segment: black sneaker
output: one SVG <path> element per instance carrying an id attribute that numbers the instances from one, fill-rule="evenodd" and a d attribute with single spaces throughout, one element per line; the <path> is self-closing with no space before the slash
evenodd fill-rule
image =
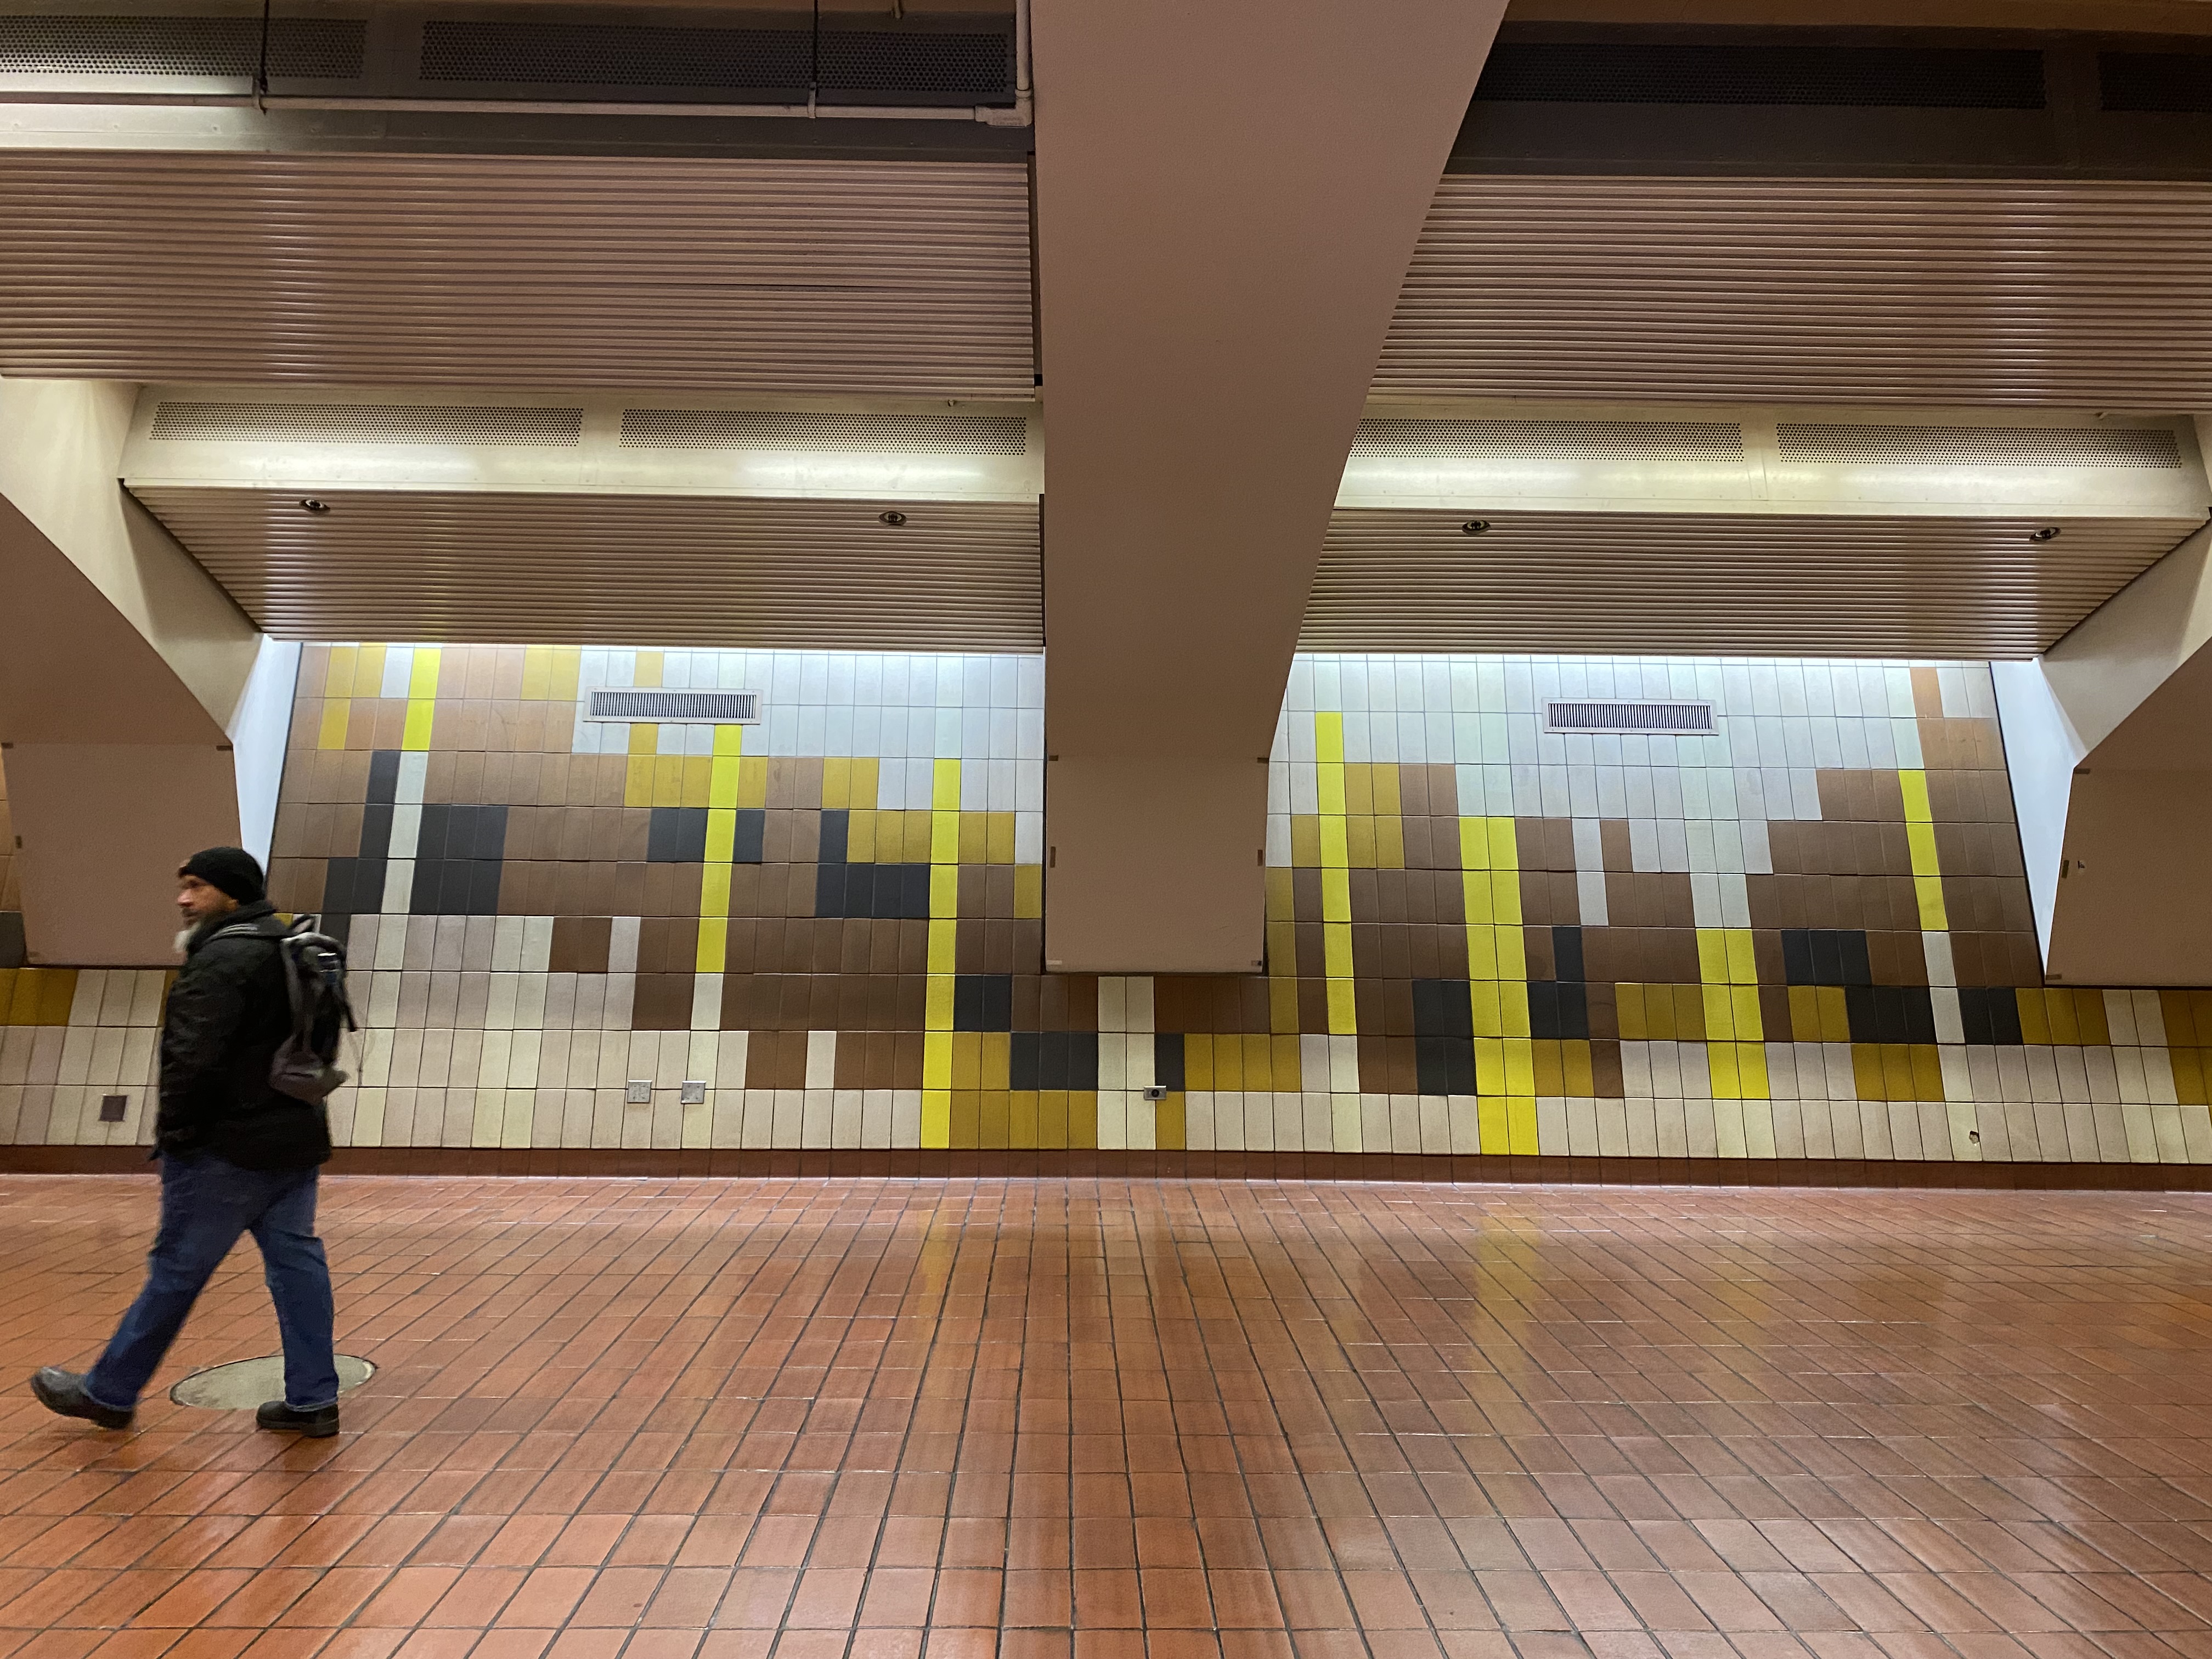
<path id="1" fill-rule="evenodd" d="M 121 1430 L 131 1427 L 135 1413 L 106 1407 L 90 1399 L 83 1391 L 83 1376 L 51 1366 L 40 1368 L 31 1380 L 30 1388 L 41 1404 L 58 1414 L 84 1419 L 105 1429 Z"/>
<path id="2" fill-rule="evenodd" d="M 297 1433 L 308 1439 L 337 1437 L 340 1429 L 339 1408 L 336 1403 L 312 1410 L 298 1410 L 280 1401 L 264 1403 L 257 1409 L 257 1425 L 262 1429 Z"/>

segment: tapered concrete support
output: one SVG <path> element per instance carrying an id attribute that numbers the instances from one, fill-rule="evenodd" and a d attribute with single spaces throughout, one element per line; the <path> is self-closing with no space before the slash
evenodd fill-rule
<path id="1" fill-rule="evenodd" d="M 1035 1 L 1037 228 L 1046 426 L 1048 708 L 1048 965 L 1071 971 L 1252 972 L 1263 953 L 1264 769 L 1291 656 L 1335 493 L 1415 240 L 1495 31 L 1502 0 Z"/>
<path id="2" fill-rule="evenodd" d="M 242 826 L 274 811 L 274 767 L 282 764 L 282 722 L 270 710 L 289 701 L 285 672 L 297 649 L 266 645 L 251 622 L 118 484 L 119 462 L 137 388 L 125 384 L 0 380 L 0 723 L 29 962 L 90 965 L 152 964 L 173 960 L 172 878 L 178 861 L 199 845 L 241 842 Z M 246 766 L 239 765 L 239 738 L 249 744 Z"/>
<path id="3" fill-rule="evenodd" d="M 2047 977 L 2060 984 L 2136 986 L 2212 984 L 2212 530 L 2196 534 L 2033 662 L 1993 665 L 2007 751 Z"/>

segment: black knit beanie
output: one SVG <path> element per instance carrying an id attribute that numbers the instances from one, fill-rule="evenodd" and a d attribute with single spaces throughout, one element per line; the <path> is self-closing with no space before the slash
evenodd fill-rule
<path id="1" fill-rule="evenodd" d="M 179 867 L 179 876 L 194 876 L 241 903 L 255 902 L 265 897 L 265 882 L 261 866 L 250 853 L 236 847 L 217 847 L 197 852 Z"/>

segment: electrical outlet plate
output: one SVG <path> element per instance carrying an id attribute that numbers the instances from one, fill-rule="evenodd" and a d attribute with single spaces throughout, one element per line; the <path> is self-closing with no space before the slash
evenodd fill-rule
<path id="1" fill-rule="evenodd" d="M 633 1105 L 651 1104 L 653 1097 L 653 1086 L 650 1079 L 629 1079 L 626 1085 L 626 1103 Z"/>

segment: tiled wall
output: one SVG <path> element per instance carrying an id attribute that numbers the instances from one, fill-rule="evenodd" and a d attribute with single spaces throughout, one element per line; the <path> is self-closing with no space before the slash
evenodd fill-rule
<path id="1" fill-rule="evenodd" d="M 305 653 L 271 874 L 279 903 L 343 919 L 368 1028 L 360 1083 L 335 1103 L 340 1135 L 357 1146 L 612 1148 L 969 1147 L 2212 1163 L 2205 1073 L 2212 994 L 2042 988 L 1987 669 L 1978 665 L 1407 657 L 1299 659 L 1276 741 L 1269 832 L 1268 974 L 1243 978 L 1104 979 L 1042 974 L 1043 665 L 1036 658 L 337 646 Z M 160 975 L 21 971 L 1 992 L 0 1139 L 61 1143 L 138 1139 Z M 619 726 L 581 718 L 592 686 L 750 689 L 765 694 L 761 726 Z M 1548 699 L 1711 698 L 1719 729 L 1705 735 L 1547 736 Z M 125 1122 L 97 1122 L 100 1097 L 131 1091 Z"/>
<path id="2" fill-rule="evenodd" d="M 4 765 L 0 765 L 0 970 L 20 966 L 24 959 L 24 934 L 12 817 L 5 786 Z"/>

